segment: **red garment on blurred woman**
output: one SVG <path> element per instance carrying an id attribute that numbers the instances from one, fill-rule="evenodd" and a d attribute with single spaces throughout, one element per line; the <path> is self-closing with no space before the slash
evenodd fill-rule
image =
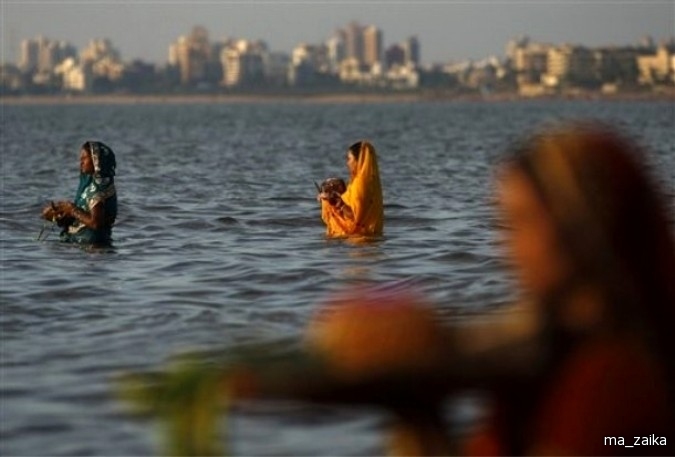
<path id="1" fill-rule="evenodd" d="M 675 245 L 666 205 L 641 161 L 638 148 L 608 128 L 591 124 L 573 124 L 539 133 L 518 146 L 511 161 L 504 167 L 499 184 L 499 202 L 507 227 L 504 241 L 524 293 L 536 304 L 543 321 L 540 343 L 545 358 L 538 375 L 501 384 L 495 381 L 488 390 L 495 403 L 489 423 L 468 440 L 465 453 L 497 455 L 534 454 L 591 455 L 675 455 Z"/>

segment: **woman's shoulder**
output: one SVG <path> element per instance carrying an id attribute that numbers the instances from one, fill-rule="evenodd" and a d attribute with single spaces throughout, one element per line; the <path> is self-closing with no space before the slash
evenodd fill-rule
<path id="1" fill-rule="evenodd" d="M 632 337 L 620 338 L 600 339 L 582 344 L 575 349 L 562 363 L 555 379 L 554 386 L 563 394 L 574 394 L 586 399 L 590 405 L 605 400 L 608 406 L 616 407 L 621 398 L 630 401 L 645 398 L 644 388 L 650 389 L 650 395 L 657 396 L 666 392 L 665 366 L 649 349 L 647 345 Z"/>
<path id="2" fill-rule="evenodd" d="M 661 433 L 672 425 L 668 387 L 664 367 L 645 345 L 631 338 L 620 339 L 616 338 L 589 342 L 581 345 L 570 354 L 553 374 L 549 386 L 543 393 L 542 400 L 535 417 L 537 444 L 543 448 L 562 449 L 571 453 L 604 454 L 609 450 L 602 447 L 603 436 L 637 436 L 643 434 Z"/>
<path id="3" fill-rule="evenodd" d="M 93 182 L 90 187 L 85 193 L 88 200 L 102 201 L 116 196 L 116 188 L 114 182 L 103 185 L 99 185 Z"/>
<path id="4" fill-rule="evenodd" d="M 623 338 L 618 337 L 594 340 L 581 345 L 571 353 L 565 364 L 568 375 L 574 378 L 581 378 L 588 382 L 592 382 L 598 378 L 605 379 L 609 377 L 620 376 L 625 379 L 636 380 L 659 377 L 662 373 L 661 363 L 647 345 L 635 338 L 627 336 Z"/>

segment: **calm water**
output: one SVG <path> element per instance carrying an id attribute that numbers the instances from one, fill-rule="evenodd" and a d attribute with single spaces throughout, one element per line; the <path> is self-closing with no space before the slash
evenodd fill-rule
<path id="1" fill-rule="evenodd" d="M 443 316 L 486 309 L 509 301 L 510 285 L 497 249 L 490 198 L 492 173 L 507 144 L 543 122 L 563 118 L 596 118 L 618 125 L 650 149 L 653 164 L 671 196 L 675 194 L 675 104 L 666 102 L 546 102 L 509 103 L 325 104 L 2 106 L 2 199 L 0 205 L 1 304 L 0 455 L 151 455 L 157 452 L 154 423 L 129 418 L 124 405 L 111 395 L 111 378 L 124 371 L 158 367 L 176 352 L 270 338 L 300 336 L 311 313 L 331 292 L 361 281 L 410 283 L 435 299 Z M 236 415 L 230 425 L 232 451 L 246 455 L 360 455 L 380 453 L 382 418 L 376 413 L 329 409 L 308 411 L 297 405 L 283 411 L 251 408 Z M 43 242 L 34 241 L 41 227 L 40 208 L 51 198 L 72 198 L 78 180 L 78 146 L 88 139 L 100 139 L 112 147 L 117 154 L 119 213 L 112 250 L 89 251 L 58 243 L 56 230 Z M 343 153 L 351 142 L 365 137 L 373 141 L 378 151 L 386 206 L 385 239 L 361 245 L 324 239 L 312 181 L 332 175 L 347 176 Z"/>

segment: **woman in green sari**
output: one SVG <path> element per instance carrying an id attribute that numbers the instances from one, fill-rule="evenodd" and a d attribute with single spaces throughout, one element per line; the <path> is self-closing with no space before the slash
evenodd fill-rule
<path id="1" fill-rule="evenodd" d="M 112 240 L 112 228 L 117 215 L 117 199 L 114 181 L 116 162 L 115 156 L 111 148 L 101 142 L 95 141 L 88 141 L 82 145 L 80 153 L 80 182 L 73 202 L 67 201 L 52 202 L 42 210 L 42 217 L 48 220 L 56 222 L 63 229 L 60 236 L 62 241 L 75 243 L 95 245 L 109 245 Z"/>

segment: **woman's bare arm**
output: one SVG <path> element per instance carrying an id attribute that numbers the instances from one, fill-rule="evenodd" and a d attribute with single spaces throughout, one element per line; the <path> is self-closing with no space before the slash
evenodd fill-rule
<path id="1" fill-rule="evenodd" d="M 104 226 L 105 220 L 105 211 L 102 204 L 98 203 L 93 206 L 89 212 L 76 207 L 72 202 L 60 202 L 60 207 L 57 206 L 58 211 L 67 216 L 70 216 L 79 221 L 86 226 L 93 229 L 98 229 Z"/>

